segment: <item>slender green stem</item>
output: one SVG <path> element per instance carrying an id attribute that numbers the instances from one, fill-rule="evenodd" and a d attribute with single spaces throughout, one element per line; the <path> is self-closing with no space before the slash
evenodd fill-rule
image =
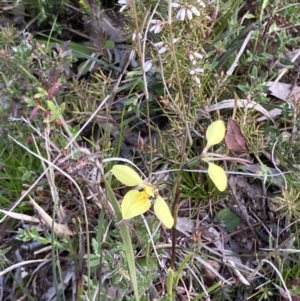
<path id="1" fill-rule="evenodd" d="M 172 230 L 172 248 L 171 261 L 170 268 L 174 270 L 175 270 L 175 263 L 176 239 L 176 227 L 178 211 L 178 207 L 180 194 L 181 193 L 180 182 L 179 185 L 176 185 L 176 189 L 175 196 L 172 209 L 172 213 L 174 220 L 174 226 Z M 180 176 L 177 177 L 180 178 Z"/>
<path id="2" fill-rule="evenodd" d="M 193 142 L 189 128 L 186 112 L 184 107 L 185 105 L 184 97 L 182 88 L 180 75 L 177 61 L 174 43 L 173 29 L 172 25 L 171 0 L 169 0 L 168 13 L 169 35 L 172 57 L 173 57 L 175 73 L 178 86 L 179 96 L 180 101 L 182 108 L 182 110 L 186 133 L 185 134 L 182 143 L 181 159 L 180 163 L 179 172 L 176 179 L 176 183 L 174 187 L 174 200 L 172 210 L 174 221 L 174 226 L 172 230 L 172 247 L 171 264 L 171 268 L 175 271 L 175 253 L 176 237 L 175 233 L 179 202 L 181 189 L 181 176 L 183 168 L 185 163 L 186 155 L 189 151 Z"/>
<path id="3" fill-rule="evenodd" d="M 135 264 L 135 260 L 131 238 L 126 222 L 122 220 L 122 215 L 119 204 L 110 185 L 108 181 L 105 181 L 106 187 L 107 195 L 110 200 L 114 210 L 116 217 L 116 221 L 119 223 L 120 227 L 120 234 L 122 238 L 126 255 L 129 272 L 134 292 L 135 300 L 139 301 L 139 297 L 137 281 L 136 269 Z"/>

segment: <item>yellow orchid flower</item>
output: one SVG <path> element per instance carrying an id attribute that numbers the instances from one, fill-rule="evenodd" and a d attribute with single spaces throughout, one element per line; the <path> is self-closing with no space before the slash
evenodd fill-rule
<path id="1" fill-rule="evenodd" d="M 131 168 L 125 165 L 115 165 L 112 169 L 113 175 L 123 184 L 127 186 L 132 187 L 138 186 L 142 188 L 142 190 L 138 190 L 134 189 L 129 191 L 126 193 L 122 202 L 121 210 L 123 219 L 129 219 L 142 214 L 149 210 L 151 206 L 151 198 L 155 198 L 154 203 L 154 211 L 156 215 L 163 224 L 168 228 L 172 228 L 174 221 L 168 206 L 164 199 L 159 195 L 157 191 L 157 187 L 148 183 L 144 182 L 138 174 Z"/>
<path id="2" fill-rule="evenodd" d="M 207 144 L 202 153 L 202 160 L 208 163 L 209 167 L 208 168 L 208 174 L 211 179 L 219 191 L 223 192 L 227 187 L 227 177 L 225 172 L 223 168 L 209 161 L 213 161 L 216 154 L 207 154 L 208 149 L 213 146 L 219 143 L 224 139 L 225 135 L 225 131 L 226 131 L 224 122 L 221 120 L 217 120 L 208 126 L 206 133 Z"/>

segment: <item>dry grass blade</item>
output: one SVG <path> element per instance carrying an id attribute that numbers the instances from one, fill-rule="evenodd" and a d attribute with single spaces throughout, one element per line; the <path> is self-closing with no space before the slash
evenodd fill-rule
<path id="1" fill-rule="evenodd" d="M 53 224 L 53 231 L 60 237 L 68 236 L 72 236 L 73 234 L 71 230 L 69 229 L 67 225 L 64 225 L 56 223 L 45 211 L 42 207 L 40 207 L 29 195 L 30 199 L 30 202 L 38 213 L 43 221 L 44 221 L 51 229 Z"/>
<path id="2" fill-rule="evenodd" d="M 40 220 L 32 216 L 31 216 L 24 214 L 12 212 L 0 209 L 0 212 L 4 213 L 5 215 L 13 218 L 16 219 L 23 221 L 35 223 L 40 223 Z"/>
<path id="3" fill-rule="evenodd" d="M 238 107 L 241 108 L 250 109 L 248 108 L 253 109 L 259 112 L 269 119 L 273 122 L 275 123 L 275 122 L 269 112 L 261 105 L 254 101 L 250 101 L 247 99 L 227 99 L 215 104 L 208 107 L 208 112 L 213 112 L 213 111 L 225 109 Z"/>
<path id="4" fill-rule="evenodd" d="M 21 267 L 25 265 L 32 264 L 40 262 L 50 262 L 50 260 L 48 259 L 40 259 L 36 260 L 30 260 L 21 262 L 13 265 L 0 272 L 0 277 L 1 277 L 6 274 L 17 268 Z"/>

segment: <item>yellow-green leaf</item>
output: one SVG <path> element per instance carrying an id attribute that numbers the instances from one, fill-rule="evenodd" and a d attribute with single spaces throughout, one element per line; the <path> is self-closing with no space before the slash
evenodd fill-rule
<path id="1" fill-rule="evenodd" d="M 211 179 L 215 185 L 218 189 L 221 192 L 225 190 L 227 186 L 227 177 L 225 172 L 223 168 L 213 163 L 209 163 L 208 174 Z"/>
<path id="2" fill-rule="evenodd" d="M 174 224 L 174 220 L 172 216 L 169 208 L 167 204 L 164 199 L 160 196 L 158 195 L 154 204 L 154 211 L 159 220 L 163 223 L 165 227 L 170 228 L 172 228 Z"/>
<path id="3" fill-rule="evenodd" d="M 224 138 L 225 134 L 225 125 L 223 121 L 222 120 L 218 120 L 218 121 L 213 122 L 208 128 L 206 132 L 207 144 L 210 147 L 221 142 Z"/>
<path id="4" fill-rule="evenodd" d="M 129 219 L 142 214 L 146 212 L 150 208 L 151 204 L 150 200 L 148 199 L 148 195 L 145 191 L 131 190 L 126 193 L 122 202 L 121 209 L 123 219 Z"/>
<path id="5" fill-rule="evenodd" d="M 125 165 L 115 165 L 114 167 L 113 165 L 112 171 L 113 175 L 123 184 L 130 187 L 139 185 L 140 184 L 143 182 L 138 173 L 131 168 Z"/>

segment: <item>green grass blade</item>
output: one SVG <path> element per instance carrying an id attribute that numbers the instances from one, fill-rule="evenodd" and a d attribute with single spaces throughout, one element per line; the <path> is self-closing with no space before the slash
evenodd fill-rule
<path id="1" fill-rule="evenodd" d="M 190 259 L 195 255 L 192 253 L 190 253 L 183 261 L 179 267 L 174 280 L 174 286 L 177 287 L 180 279 L 180 275 L 181 275 L 188 261 L 190 261 Z"/>
<path id="2" fill-rule="evenodd" d="M 239 7 L 242 2 L 242 0 L 237 0 L 230 3 L 230 8 L 224 15 L 220 17 L 217 24 L 218 24 L 213 33 L 215 37 L 217 37 L 223 32 L 224 32 L 227 27 L 228 27 L 229 21 L 236 12 L 238 7 Z"/>

